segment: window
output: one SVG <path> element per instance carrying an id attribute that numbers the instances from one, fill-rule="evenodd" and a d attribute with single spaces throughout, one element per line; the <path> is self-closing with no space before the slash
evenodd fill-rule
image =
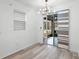
<path id="1" fill-rule="evenodd" d="M 44 22 L 44 27 L 43 25 L 45 31 L 46 29 L 46 22 Z"/>
<path id="2" fill-rule="evenodd" d="M 25 30 L 25 13 L 23 12 L 19 12 L 21 11 L 14 10 L 14 22 L 13 20 L 14 24 L 14 30 Z"/>
<path id="3" fill-rule="evenodd" d="M 44 20 L 44 27 L 43 25 L 45 31 L 46 29 L 47 27 L 47 30 L 51 30 L 51 21 L 48 21 Z M 46 27 L 46 23 L 47 21 L 47 25 Z"/>

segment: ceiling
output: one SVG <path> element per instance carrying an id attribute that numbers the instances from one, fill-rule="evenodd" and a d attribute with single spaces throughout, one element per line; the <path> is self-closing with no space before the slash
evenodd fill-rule
<path id="1" fill-rule="evenodd" d="M 29 6 L 35 8 L 40 8 L 44 7 L 45 3 L 44 0 L 15 0 L 18 1 L 26 5 L 27 6 Z M 60 4 L 67 1 L 67 2 L 72 1 L 74 0 L 48 0 L 48 6 L 54 6 L 58 4 Z"/>

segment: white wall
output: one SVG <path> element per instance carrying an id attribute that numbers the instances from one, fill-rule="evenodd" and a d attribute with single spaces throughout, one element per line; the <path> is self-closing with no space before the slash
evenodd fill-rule
<path id="1" fill-rule="evenodd" d="M 70 2 L 67 0 L 66 1 L 66 2 L 55 6 L 54 8 L 54 12 L 55 11 L 66 9 L 70 9 L 70 48 L 72 51 L 79 52 L 79 25 L 78 27 L 79 23 L 79 1 L 78 0 L 74 0 Z"/>
<path id="2" fill-rule="evenodd" d="M 37 22 L 38 28 L 37 26 L 38 30 L 37 28 L 38 34 L 38 39 L 40 43 L 43 43 L 43 15 L 41 13 L 37 13 Z"/>
<path id="3" fill-rule="evenodd" d="M 39 29 L 37 25 L 37 20 L 39 20 L 37 16 L 36 18 L 37 13 L 34 13 L 36 12 L 32 10 L 34 9 L 31 9 L 19 3 L 12 0 L 0 0 L 0 58 L 2 58 L 15 52 L 22 49 L 27 47 L 40 41 L 38 39 L 38 34 L 37 36 Z M 14 31 L 13 28 L 13 22 L 14 18 L 12 17 L 14 17 L 13 12 L 14 9 L 16 9 L 26 13 L 26 20 L 25 18 L 26 22 L 26 30 Z"/>

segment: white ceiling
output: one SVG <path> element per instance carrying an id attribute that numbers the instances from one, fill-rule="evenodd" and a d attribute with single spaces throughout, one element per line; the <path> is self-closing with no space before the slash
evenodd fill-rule
<path id="1" fill-rule="evenodd" d="M 27 3 L 25 4 L 29 4 L 33 6 L 44 6 L 45 5 L 45 1 L 44 3 L 45 0 L 20 0 Z M 57 0 L 49 0 L 48 2 L 48 6 L 49 5 L 55 2 Z"/>
<path id="2" fill-rule="evenodd" d="M 21 2 L 26 5 L 34 8 L 40 8 L 44 7 L 45 3 L 44 0 L 15 0 Z M 59 4 L 60 4 L 67 1 L 67 2 L 70 1 L 74 1 L 72 0 L 48 0 L 48 6 L 53 6 Z"/>

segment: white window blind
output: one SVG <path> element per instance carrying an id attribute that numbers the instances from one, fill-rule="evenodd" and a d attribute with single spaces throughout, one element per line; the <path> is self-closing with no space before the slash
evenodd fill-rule
<path id="1" fill-rule="evenodd" d="M 21 11 L 14 10 L 14 30 L 25 30 L 25 13 L 23 12 L 19 12 Z"/>

